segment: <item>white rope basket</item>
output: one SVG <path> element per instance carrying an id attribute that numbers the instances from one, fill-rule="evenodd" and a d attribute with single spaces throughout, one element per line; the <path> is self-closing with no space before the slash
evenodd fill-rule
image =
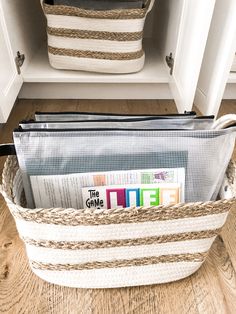
<path id="1" fill-rule="evenodd" d="M 53 68 L 60 69 L 77 70 L 108 73 L 131 73 L 140 71 L 144 67 L 145 55 L 142 46 L 143 30 L 147 13 L 151 10 L 155 0 L 148 0 L 144 8 L 136 9 L 120 9 L 101 11 L 87 10 L 75 7 L 59 5 L 48 5 L 45 0 L 40 0 L 47 20 L 48 48 L 49 60 Z"/>
<path id="2" fill-rule="evenodd" d="M 236 185 L 236 169 L 234 164 L 230 163 L 225 181 L 220 194 L 222 199 L 214 202 L 180 204 L 169 206 L 162 206 L 146 208 L 133 208 L 106 210 L 94 212 L 83 209 L 65 209 L 61 208 L 39 209 L 28 209 L 21 206 L 24 202 L 21 178 L 18 168 L 16 157 L 8 157 L 4 167 L 3 176 L 2 193 L 15 219 L 19 233 L 25 244 L 32 271 L 41 278 L 52 283 L 65 286 L 83 288 L 109 288 L 144 285 L 171 282 L 191 275 L 202 265 L 213 242 L 225 222 L 231 206 L 235 205 Z"/>

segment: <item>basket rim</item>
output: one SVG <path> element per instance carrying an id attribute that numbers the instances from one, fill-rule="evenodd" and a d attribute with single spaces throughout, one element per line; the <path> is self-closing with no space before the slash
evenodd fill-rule
<path id="1" fill-rule="evenodd" d="M 9 156 L 4 164 L 3 175 L 2 193 L 7 202 L 12 213 L 16 218 L 20 218 L 29 221 L 35 221 L 43 223 L 48 223 L 68 225 L 89 225 L 112 224 L 131 223 L 157 221 L 163 221 L 173 219 L 178 219 L 204 216 L 228 212 L 233 204 L 236 204 L 236 165 L 232 160 L 230 163 L 227 172 L 227 179 L 229 184 L 234 192 L 234 197 L 227 199 L 222 199 L 215 201 L 200 202 L 180 203 L 173 205 L 164 205 L 145 207 L 134 207 L 96 210 L 88 209 L 60 208 L 40 208 L 32 209 L 23 207 L 14 203 L 13 190 L 13 181 L 18 169 L 18 164 L 16 156 Z"/>
<path id="2" fill-rule="evenodd" d="M 44 2 L 46 0 L 41 0 L 41 4 L 45 15 L 56 15 L 75 16 L 88 18 L 103 19 L 128 19 L 145 18 L 146 15 L 152 7 L 155 1 L 156 0 L 146 0 L 144 7 L 140 8 L 129 8 L 121 9 L 101 10 L 103 11 L 98 10 L 94 10 L 84 9 L 79 7 L 64 5 L 52 5 Z"/>

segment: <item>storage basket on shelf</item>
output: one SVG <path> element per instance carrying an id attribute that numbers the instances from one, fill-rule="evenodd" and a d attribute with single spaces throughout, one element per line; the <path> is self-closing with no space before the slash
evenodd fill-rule
<path id="1" fill-rule="evenodd" d="M 190 203 L 159 207 L 106 210 L 96 212 L 85 210 L 56 208 L 40 209 L 28 209 L 16 204 L 24 204 L 23 190 L 17 161 L 15 156 L 9 156 L 5 164 L 3 175 L 2 193 L 16 222 L 19 233 L 25 243 L 27 252 L 33 272 L 46 281 L 64 286 L 86 288 L 106 288 L 132 286 L 168 282 L 183 278 L 195 272 L 202 264 L 210 247 L 225 221 L 231 206 L 236 204 L 235 198 L 236 192 L 236 165 L 231 162 L 228 168 L 226 180 L 223 185 L 221 197 L 228 195 L 229 199 L 224 199 L 202 203 Z"/>
<path id="2" fill-rule="evenodd" d="M 140 71 L 144 67 L 145 54 L 142 46 L 143 30 L 147 13 L 151 10 L 155 0 L 147 0 L 144 8 L 131 9 L 95 10 L 89 10 L 63 5 L 51 5 L 45 0 L 40 0 L 47 20 L 48 48 L 49 59 L 51 66 L 57 69 L 79 70 L 106 73 L 131 73 Z"/>

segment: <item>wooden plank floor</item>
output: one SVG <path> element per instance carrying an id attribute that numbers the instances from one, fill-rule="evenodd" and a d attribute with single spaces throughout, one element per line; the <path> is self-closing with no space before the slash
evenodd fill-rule
<path id="1" fill-rule="evenodd" d="M 119 314 L 128 313 L 175 313 L 179 314 L 188 313 L 236 313 L 236 208 L 232 209 L 231 213 L 220 237 L 217 238 L 213 245 L 207 260 L 197 273 L 183 280 L 168 284 L 118 289 L 110 289 L 88 290 L 67 288 L 49 284 L 36 277 L 30 270 L 27 260 L 23 243 L 19 238 L 14 221 L 2 198 L 0 198 L 0 313 L 47 313 L 54 313 L 58 314 L 71 313 Z M 21 100 L 16 103 L 8 122 L 0 131 L 0 143 L 12 142 L 12 131 L 20 120 L 31 118 L 36 110 L 46 111 L 88 111 L 134 113 L 164 113 L 177 112 L 173 101 L 82 101 L 72 100 L 68 101 L 62 100 Z M 236 101 L 224 101 L 220 113 L 236 113 Z M 4 159 L 0 159 L 0 169 L 2 169 Z M 236 150 L 234 154 L 236 160 Z"/>

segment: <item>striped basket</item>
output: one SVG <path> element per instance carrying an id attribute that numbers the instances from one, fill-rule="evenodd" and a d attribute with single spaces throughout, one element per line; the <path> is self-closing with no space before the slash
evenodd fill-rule
<path id="1" fill-rule="evenodd" d="M 148 0 L 144 8 L 136 9 L 131 9 L 98 11 L 88 10 L 67 6 L 46 4 L 44 0 L 40 0 L 47 20 L 48 47 L 49 59 L 51 66 L 57 69 L 79 70 L 96 72 L 111 73 L 130 73 L 140 71 L 144 65 L 145 55 L 142 47 L 143 29 L 147 13 L 151 10 L 155 0 Z"/>
<path id="2" fill-rule="evenodd" d="M 174 281 L 188 276 L 196 271 L 202 264 L 215 238 L 225 222 L 231 206 L 236 204 L 236 199 L 232 196 L 236 195 L 236 166 L 231 162 L 222 190 L 222 197 L 229 198 L 213 202 L 180 204 L 173 206 L 161 206 L 149 208 L 133 208 L 97 211 L 56 208 L 44 209 L 28 209 L 20 206 L 24 201 L 22 184 L 16 157 L 10 156 L 6 161 L 3 173 L 2 193 L 16 222 L 19 233 L 25 244 L 31 267 L 34 273 L 46 281 L 64 286 L 86 288 L 109 288 L 153 284 Z"/>

